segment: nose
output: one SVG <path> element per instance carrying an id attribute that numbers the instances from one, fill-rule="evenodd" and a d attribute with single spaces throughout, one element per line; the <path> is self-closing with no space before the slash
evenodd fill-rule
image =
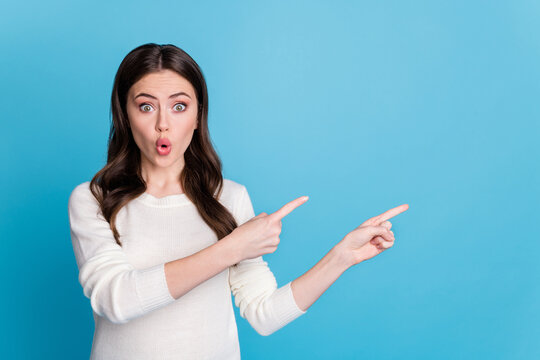
<path id="1" fill-rule="evenodd" d="M 169 121 L 168 116 L 166 111 L 158 110 L 158 113 L 156 125 L 156 130 L 161 132 L 165 131 L 169 129 Z"/>

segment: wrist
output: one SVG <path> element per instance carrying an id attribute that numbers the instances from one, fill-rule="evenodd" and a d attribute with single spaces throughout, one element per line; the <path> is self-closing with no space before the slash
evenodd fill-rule
<path id="1" fill-rule="evenodd" d="M 343 271 L 347 270 L 347 269 L 355 264 L 354 260 L 351 255 L 350 252 L 344 250 L 340 245 L 341 244 L 337 244 L 330 250 L 330 254 L 331 253 L 335 263 L 339 266 L 343 268 Z"/>
<path id="2" fill-rule="evenodd" d="M 239 248 L 238 243 L 235 239 L 232 233 L 223 238 L 219 241 L 215 245 L 219 247 L 221 253 L 224 258 L 228 259 L 229 266 L 236 264 L 242 260 L 241 252 Z"/>

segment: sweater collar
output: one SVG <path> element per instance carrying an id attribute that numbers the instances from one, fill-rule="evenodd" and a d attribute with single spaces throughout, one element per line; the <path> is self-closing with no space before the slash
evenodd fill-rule
<path id="1" fill-rule="evenodd" d="M 168 195 L 160 198 L 154 196 L 146 192 L 145 192 L 135 199 L 147 205 L 157 207 L 170 207 L 183 205 L 192 203 L 191 202 L 185 193 L 179 194 Z"/>

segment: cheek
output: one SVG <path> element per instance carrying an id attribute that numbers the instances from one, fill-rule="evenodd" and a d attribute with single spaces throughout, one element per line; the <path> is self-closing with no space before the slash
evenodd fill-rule
<path id="1" fill-rule="evenodd" d="M 139 149 L 144 149 L 144 142 L 145 144 L 144 138 L 140 132 L 134 127 L 132 125 L 131 129 L 132 135 L 134 140 L 136 144 Z"/>
<path id="2" fill-rule="evenodd" d="M 145 145 L 144 145 L 147 141 L 149 130 L 144 127 L 140 122 L 134 121 L 130 121 L 130 130 L 132 135 L 135 142 L 138 146 L 140 148 L 144 148 Z"/>
<path id="3" fill-rule="evenodd" d="M 197 123 L 197 114 L 196 109 L 195 111 L 191 111 L 188 113 L 184 115 L 186 116 L 182 118 L 178 124 L 178 126 L 181 130 L 183 133 L 192 132 L 194 128 Z"/>
<path id="4" fill-rule="evenodd" d="M 196 124 L 196 118 L 188 121 L 182 121 L 177 127 L 176 136 L 177 142 L 182 144 L 182 146 L 177 148 L 181 151 L 185 150 L 189 145 L 194 135 L 194 124 Z"/>
<path id="5" fill-rule="evenodd" d="M 190 123 L 183 123 L 177 130 L 176 134 L 177 142 L 182 144 L 184 146 L 182 147 L 187 147 L 191 141 L 191 139 L 193 135 L 193 129 Z"/>

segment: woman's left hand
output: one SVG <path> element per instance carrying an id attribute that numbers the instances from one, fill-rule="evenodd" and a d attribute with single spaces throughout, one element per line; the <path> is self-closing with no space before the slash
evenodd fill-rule
<path id="1" fill-rule="evenodd" d="M 387 220 L 403 212 L 409 208 L 408 204 L 404 204 L 387 211 L 366 221 L 345 236 L 340 243 L 335 246 L 335 249 L 339 251 L 342 257 L 352 266 L 371 258 L 379 254 L 385 250 L 393 246 L 395 238 L 391 229 L 392 224 Z"/>

